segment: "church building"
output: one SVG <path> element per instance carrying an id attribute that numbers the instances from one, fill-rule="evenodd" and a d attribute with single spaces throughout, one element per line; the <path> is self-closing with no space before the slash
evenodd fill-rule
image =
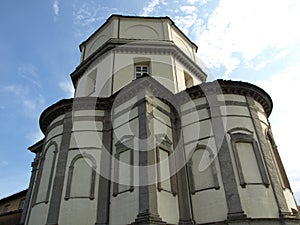
<path id="1" fill-rule="evenodd" d="M 78 67 L 70 74 L 75 89 L 74 98 L 61 100 L 44 110 L 40 118 L 40 127 L 45 137 L 28 149 L 35 154 L 30 182 L 21 221 L 22 225 L 179 225 L 203 224 L 208 225 L 293 225 L 300 224 L 299 212 L 273 137 L 268 118 L 272 110 L 272 100 L 266 92 L 257 86 L 242 81 L 220 80 L 206 82 L 208 71 L 196 55 L 198 48 L 174 23 L 169 17 L 144 17 L 112 15 L 99 29 L 80 45 L 81 58 Z"/>

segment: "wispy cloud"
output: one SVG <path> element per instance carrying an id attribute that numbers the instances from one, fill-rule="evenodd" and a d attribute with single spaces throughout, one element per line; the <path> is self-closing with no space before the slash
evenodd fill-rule
<path id="1" fill-rule="evenodd" d="M 38 69 L 32 64 L 23 64 L 18 67 L 18 75 L 40 88 L 42 88 L 42 86 L 40 82 L 39 83 Z"/>
<path id="2" fill-rule="evenodd" d="M 284 165 L 291 182 L 291 186 L 300 194 L 300 188 L 299 163 L 300 153 L 299 149 L 295 143 L 297 142 L 290 140 L 297 140 L 299 135 L 298 129 L 300 125 L 300 120 L 295 113 L 300 111 L 299 98 L 299 94 L 300 78 L 298 72 L 300 69 L 300 65 L 292 66 L 280 71 L 267 80 L 260 80 L 255 83 L 268 92 L 273 99 L 275 99 L 273 111 L 270 117 L 270 120 L 276 143 Z"/>
<path id="3" fill-rule="evenodd" d="M 58 85 L 66 94 L 66 97 L 69 98 L 74 97 L 74 88 L 72 83 L 70 82 L 72 81 L 66 80 L 65 81 L 61 81 Z"/>
<path id="4" fill-rule="evenodd" d="M 45 100 L 43 96 L 41 94 L 33 93 L 31 91 L 32 89 L 26 86 L 20 85 L 8 85 L 4 86 L 0 86 L 2 92 L 13 94 L 11 100 L 13 100 L 13 96 L 17 98 L 13 101 L 20 102 L 22 107 L 21 109 L 24 114 L 32 118 L 37 118 L 43 108 L 45 104 Z"/>
<path id="5" fill-rule="evenodd" d="M 53 10 L 55 15 L 58 16 L 60 8 L 59 9 L 59 4 L 58 0 L 55 0 L 53 3 Z"/>
<path id="6" fill-rule="evenodd" d="M 161 0 L 151 0 L 148 4 L 148 5 L 143 8 L 143 12 L 142 12 L 141 16 L 149 16 L 154 10 L 157 5 L 159 5 L 160 1 Z"/>
<path id="7" fill-rule="evenodd" d="M 219 4 L 209 18 L 207 24 L 197 27 L 195 36 L 198 37 L 196 41 L 200 50 L 200 57 L 211 67 L 216 67 L 225 66 L 226 70 L 225 75 L 227 76 L 241 63 L 246 63 L 254 59 L 268 49 L 272 49 L 277 51 L 289 47 L 293 43 L 300 40 L 300 33 L 294 30 L 298 26 L 297 22 L 300 20 L 300 2 L 296 0 L 276 1 L 244 0 L 246 1 L 220 0 Z M 241 53 L 241 59 L 235 58 L 235 53 Z"/>
<path id="8" fill-rule="evenodd" d="M 85 38 L 92 33 L 112 14 L 122 13 L 120 10 L 114 7 L 108 7 L 104 6 L 98 1 L 90 1 L 82 4 L 80 1 L 80 5 L 77 1 L 73 5 L 73 22 L 76 28 L 75 35 L 79 37 L 80 39 Z"/>

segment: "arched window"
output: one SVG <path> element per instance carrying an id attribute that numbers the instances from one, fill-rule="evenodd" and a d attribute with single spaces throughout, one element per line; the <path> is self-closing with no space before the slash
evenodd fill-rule
<path id="1" fill-rule="evenodd" d="M 241 186 L 245 187 L 250 184 L 263 184 L 267 187 L 269 186 L 269 182 L 265 167 L 263 161 L 258 145 L 256 141 L 253 137 L 253 132 L 245 128 L 232 128 L 228 133 L 230 134 L 232 147 L 234 156 L 235 159 Z"/>
<path id="2" fill-rule="evenodd" d="M 219 185 L 216 168 L 215 161 L 215 156 L 213 152 L 208 146 L 204 145 L 197 145 L 187 165 L 188 167 L 188 173 L 190 185 L 190 190 L 193 195 L 197 192 L 206 190 L 211 189 L 219 189 Z"/>
<path id="3" fill-rule="evenodd" d="M 66 193 L 65 199 L 67 200 L 71 198 L 85 198 L 94 199 L 95 184 L 96 170 L 96 161 L 93 156 L 89 154 L 84 152 L 84 153 L 76 155 L 71 162 L 69 168 L 67 184 Z"/>
<path id="4" fill-rule="evenodd" d="M 58 146 L 56 142 L 55 141 L 51 141 L 47 146 L 41 156 L 41 160 L 38 173 L 37 184 L 35 193 L 37 193 L 34 198 L 34 203 L 39 203 L 43 202 L 48 203 L 49 199 L 49 197 L 52 186 L 53 179 L 56 160 L 57 155 L 58 151 Z"/>

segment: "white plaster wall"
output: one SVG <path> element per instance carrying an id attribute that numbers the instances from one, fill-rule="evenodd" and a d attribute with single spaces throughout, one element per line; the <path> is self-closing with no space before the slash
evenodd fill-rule
<path id="1" fill-rule="evenodd" d="M 273 191 L 271 187 L 267 188 L 263 185 L 247 185 L 246 188 L 242 188 L 239 186 L 239 190 L 242 206 L 245 213 L 248 217 L 257 218 L 277 218 L 278 216 L 278 209 L 277 204 L 274 197 Z"/>
<path id="2" fill-rule="evenodd" d="M 77 148 L 94 147 L 101 148 L 102 146 L 102 134 L 101 132 L 87 131 L 79 131 L 71 133 L 70 148 Z"/>
<path id="3" fill-rule="evenodd" d="M 213 189 L 209 189 L 204 191 L 197 192 L 196 194 L 191 196 L 193 205 L 193 210 L 194 218 L 197 223 L 197 224 L 213 222 L 226 220 L 227 216 L 227 208 L 225 196 L 224 191 L 222 186 L 221 188 L 217 190 Z M 220 171 L 218 171 L 219 175 Z"/>
<path id="4" fill-rule="evenodd" d="M 138 206 L 139 198 L 138 187 L 135 187 L 134 191 L 132 192 L 125 192 L 115 197 L 111 197 L 110 212 L 110 224 L 113 225 L 120 225 L 129 224 L 133 222 L 138 214 L 138 210 L 139 210 Z"/>
<path id="5" fill-rule="evenodd" d="M 97 97 L 106 97 L 110 96 L 112 92 L 111 89 L 112 84 L 111 83 L 112 81 L 114 53 L 109 53 L 99 60 L 91 64 L 87 70 L 81 77 L 78 81 L 77 87 L 75 93 L 75 97 L 86 97 L 86 86 L 88 85 L 87 81 L 87 77 L 91 71 L 97 69 L 95 92 L 94 92 L 88 96 Z"/>
<path id="6" fill-rule="evenodd" d="M 200 110 L 194 111 L 184 115 L 184 116 L 181 117 L 182 121 L 182 126 L 185 126 L 197 121 L 204 120 L 209 118 L 209 114 L 207 109 L 202 109 Z"/>
<path id="7" fill-rule="evenodd" d="M 298 211 L 298 208 L 295 201 L 292 191 L 287 188 L 283 190 L 284 194 L 289 210 L 292 212 L 292 209 Z"/>
<path id="8" fill-rule="evenodd" d="M 158 40 L 164 40 L 164 30 L 163 23 L 161 20 L 133 19 L 121 18 L 120 23 L 120 32 L 119 34 L 120 38 L 131 39 L 139 39 Z"/>
<path id="9" fill-rule="evenodd" d="M 104 116 L 104 112 L 105 114 L 104 110 L 76 110 L 78 111 L 74 111 L 72 115 L 72 116 L 76 117 L 77 116 Z"/>
<path id="10" fill-rule="evenodd" d="M 47 135 L 46 136 L 46 142 L 50 141 L 52 138 L 58 135 L 60 135 L 60 137 L 63 133 L 63 125 L 59 125 L 61 126 L 54 127 L 53 129 L 49 130 Z"/>
<path id="11" fill-rule="evenodd" d="M 171 31 L 172 41 L 188 56 L 194 61 L 195 61 L 195 57 L 194 52 L 192 45 L 188 42 L 187 42 L 185 37 L 177 30 L 172 27 Z"/>
<path id="12" fill-rule="evenodd" d="M 219 162 L 217 156 L 218 152 L 215 145 L 215 141 L 213 137 L 205 139 L 198 142 L 199 144 L 208 146 L 212 150 L 215 157 L 214 161 L 216 168 L 217 173 L 218 181 L 220 188 L 218 189 L 210 189 L 197 192 L 193 195 L 191 195 L 192 202 L 194 218 L 197 223 L 207 223 L 211 222 L 222 221 L 227 218 L 227 208 L 224 190 L 221 174 Z M 194 145 L 190 144 L 186 149 L 187 153 L 193 150 L 188 149 Z M 189 160 L 190 153 L 185 157 Z"/>
<path id="13" fill-rule="evenodd" d="M 39 204 L 32 207 L 28 224 L 31 225 L 37 225 L 46 224 L 47 217 L 49 208 L 49 204 Z"/>
<path id="14" fill-rule="evenodd" d="M 184 72 L 186 71 L 193 79 L 193 82 L 194 86 L 197 85 L 201 84 L 202 82 L 197 76 L 193 75 L 193 74 L 187 67 L 182 64 L 179 60 L 175 59 L 175 65 L 177 78 L 178 86 L 178 90 L 179 92 L 185 90 L 186 88 L 184 76 Z"/>
<path id="15" fill-rule="evenodd" d="M 101 150 L 97 149 L 82 149 L 78 150 L 72 150 L 68 152 L 68 156 L 65 174 L 64 184 L 63 186 L 61 208 L 60 206 L 59 224 L 79 224 L 94 225 L 96 220 L 97 206 L 98 193 L 99 175 L 98 177 L 100 165 Z M 95 158 L 97 166 L 96 168 L 95 191 L 95 198 L 91 200 L 92 199 L 86 198 L 72 198 L 65 200 L 66 193 L 66 189 L 70 164 L 74 157 L 80 154 L 85 153 L 83 152 L 90 154 Z M 84 176 L 85 171 L 82 171 L 82 174 L 76 174 L 80 176 Z M 87 160 L 87 162 L 89 166 L 91 161 Z M 75 197 L 71 193 L 71 197 Z M 84 214 L 79 212 L 84 211 Z"/>
<path id="16" fill-rule="evenodd" d="M 115 114 L 120 112 L 125 109 L 130 108 L 137 102 L 137 97 L 134 97 L 128 100 L 124 103 L 119 105 L 114 108 L 114 112 Z"/>
<path id="17" fill-rule="evenodd" d="M 248 217 L 257 218 L 276 218 L 278 215 L 278 210 L 273 191 L 270 185 L 267 189 L 263 184 L 255 185 L 248 184 L 245 188 L 241 188 L 236 165 L 231 146 L 231 141 L 229 135 L 227 136 L 231 155 L 231 159 L 233 163 L 233 168 L 234 170 L 240 196 L 243 209 Z M 239 127 L 243 127 L 253 132 L 253 138 L 257 141 L 256 133 L 253 124 L 249 114 L 249 118 L 243 117 L 226 117 L 226 131 L 227 131 L 233 128 Z M 246 172 L 252 173 L 251 172 L 255 173 L 254 169 Z"/>
<path id="18" fill-rule="evenodd" d="M 36 202 L 44 202 L 46 199 L 46 195 L 48 190 L 49 182 L 53 182 L 50 180 L 50 176 L 54 158 L 55 145 L 50 145 L 52 146 L 49 146 L 45 156 L 45 159 L 43 164 L 42 175 L 40 180 L 39 189 L 37 195 Z M 41 164 L 39 167 L 39 172 L 41 169 Z M 55 165 L 54 163 L 54 169 L 56 166 Z M 56 159 L 55 164 L 57 160 L 57 156 Z"/>
<path id="19" fill-rule="evenodd" d="M 71 224 L 79 224 L 90 225 L 94 225 L 96 220 L 97 206 L 97 198 L 96 198 L 92 200 L 84 198 L 78 198 L 76 199 L 70 199 L 67 201 L 63 199 L 61 205 L 60 214 L 58 224 L 62 224 L 66 225 Z M 98 179 L 96 179 L 96 183 L 98 183 Z M 96 193 L 98 192 L 97 190 Z"/>
<path id="20" fill-rule="evenodd" d="M 124 54 L 118 53 L 115 57 L 114 75 L 113 94 L 119 90 L 137 78 L 135 78 L 134 63 L 134 58 L 141 58 L 146 57 L 150 59 L 150 73 L 153 78 L 157 80 L 171 91 L 174 92 L 174 87 L 173 68 L 172 59 L 170 55 L 156 55 L 128 54 Z"/>
<path id="21" fill-rule="evenodd" d="M 196 110 L 196 106 L 201 105 L 205 105 L 207 103 L 206 98 L 199 98 L 192 100 L 193 99 L 189 99 L 191 100 L 181 105 L 181 110 L 182 112 L 186 110 L 192 109 Z"/>
<path id="22" fill-rule="evenodd" d="M 170 193 L 163 191 L 159 192 L 157 192 L 158 212 L 163 221 L 164 221 L 170 224 L 177 224 L 179 220 L 178 201 L 177 196 L 174 196 Z"/>
<path id="23" fill-rule="evenodd" d="M 197 140 L 204 137 L 213 136 L 211 121 L 209 120 L 205 120 L 203 121 L 194 123 L 186 126 L 182 128 L 183 132 L 184 140 L 185 143 L 191 141 Z"/>
<path id="24" fill-rule="evenodd" d="M 51 126 L 55 123 L 59 121 L 62 121 L 64 119 L 65 115 L 64 113 L 63 115 L 61 115 L 57 117 L 51 122 L 49 126 Z"/>
<path id="25" fill-rule="evenodd" d="M 107 41 L 114 36 L 113 34 L 113 30 L 115 25 L 115 21 L 110 21 L 110 22 L 95 34 L 86 44 L 85 50 L 84 53 L 84 59 L 88 58 L 91 55 L 98 49 Z"/>
<path id="26" fill-rule="evenodd" d="M 117 197 L 111 196 L 110 205 L 110 225 L 121 225 L 133 223 L 138 213 L 139 192 L 138 191 L 139 176 L 137 168 L 134 171 L 134 182 L 135 186 L 133 192 L 126 192 L 118 194 Z M 137 118 L 129 123 L 128 121 L 123 125 L 119 127 L 114 129 L 113 146 L 113 150 L 112 155 L 114 158 L 116 151 L 115 144 L 125 135 L 133 135 L 138 139 L 138 120 Z M 134 151 L 134 164 L 135 166 L 139 165 L 138 151 Z M 127 108 L 127 102 L 122 105 L 117 107 L 115 111 L 120 111 L 125 108 Z M 111 172 L 112 176 L 114 173 L 115 165 L 116 161 L 112 162 Z M 138 149 L 138 142 L 134 142 L 133 149 Z M 113 185 L 111 185 L 111 193 L 113 193 Z"/>

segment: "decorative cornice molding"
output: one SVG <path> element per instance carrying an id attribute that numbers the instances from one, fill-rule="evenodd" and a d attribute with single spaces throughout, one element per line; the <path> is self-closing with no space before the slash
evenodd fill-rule
<path id="1" fill-rule="evenodd" d="M 90 110 L 105 110 L 110 109 L 111 106 L 114 98 L 114 95 L 108 98 L 86 97 L 79 98 L 63 99 L 44 110 L 40 117 L 39 124 L 40 122 L 40 127 L 43 133 L 45 134 L 49 125 L 50 125 L 53 120 L 59 116 L 71 111 Z"/>
<path id="2" fill-rule="evenodd" d="M 204 83 L 187 89 L 177 94 L 176 96 L 179 102 L 182 104 L 190 100 L 186 97 L 188 96 L 192 99 L 203 97 L 207 97 L 208 95 L 219 94 L 217 95 L 226 94 L 231 94 L 247 96 L 252 97 L 256 101 L 261 104 L 265 111 L 268 116 L 270 115 L 273 107 L 272 99 L 264 90 L 259 87 L 252 84 L 245 82 L 239 81 L 225 80 L 219 79 L 212 82 Z"/>
<path id="3" fill-rule="evenodd" d="M 91 69 L 110 53 L 136 54 L 172 55 L 179 61 L 189 69 L 193 74 L 197 76 L 200 80 L 205 81 L 207 76 L 201 67 L 198 65 L 189 57 L 178 47 L 171 41 L 146 41 L 127 39 L 117 39 L 111 38 L 90 56 L 79 65 L 73 73 L 71 73 L 71 77 L 75 87 L 78 80 L 83 74 Z"/>

